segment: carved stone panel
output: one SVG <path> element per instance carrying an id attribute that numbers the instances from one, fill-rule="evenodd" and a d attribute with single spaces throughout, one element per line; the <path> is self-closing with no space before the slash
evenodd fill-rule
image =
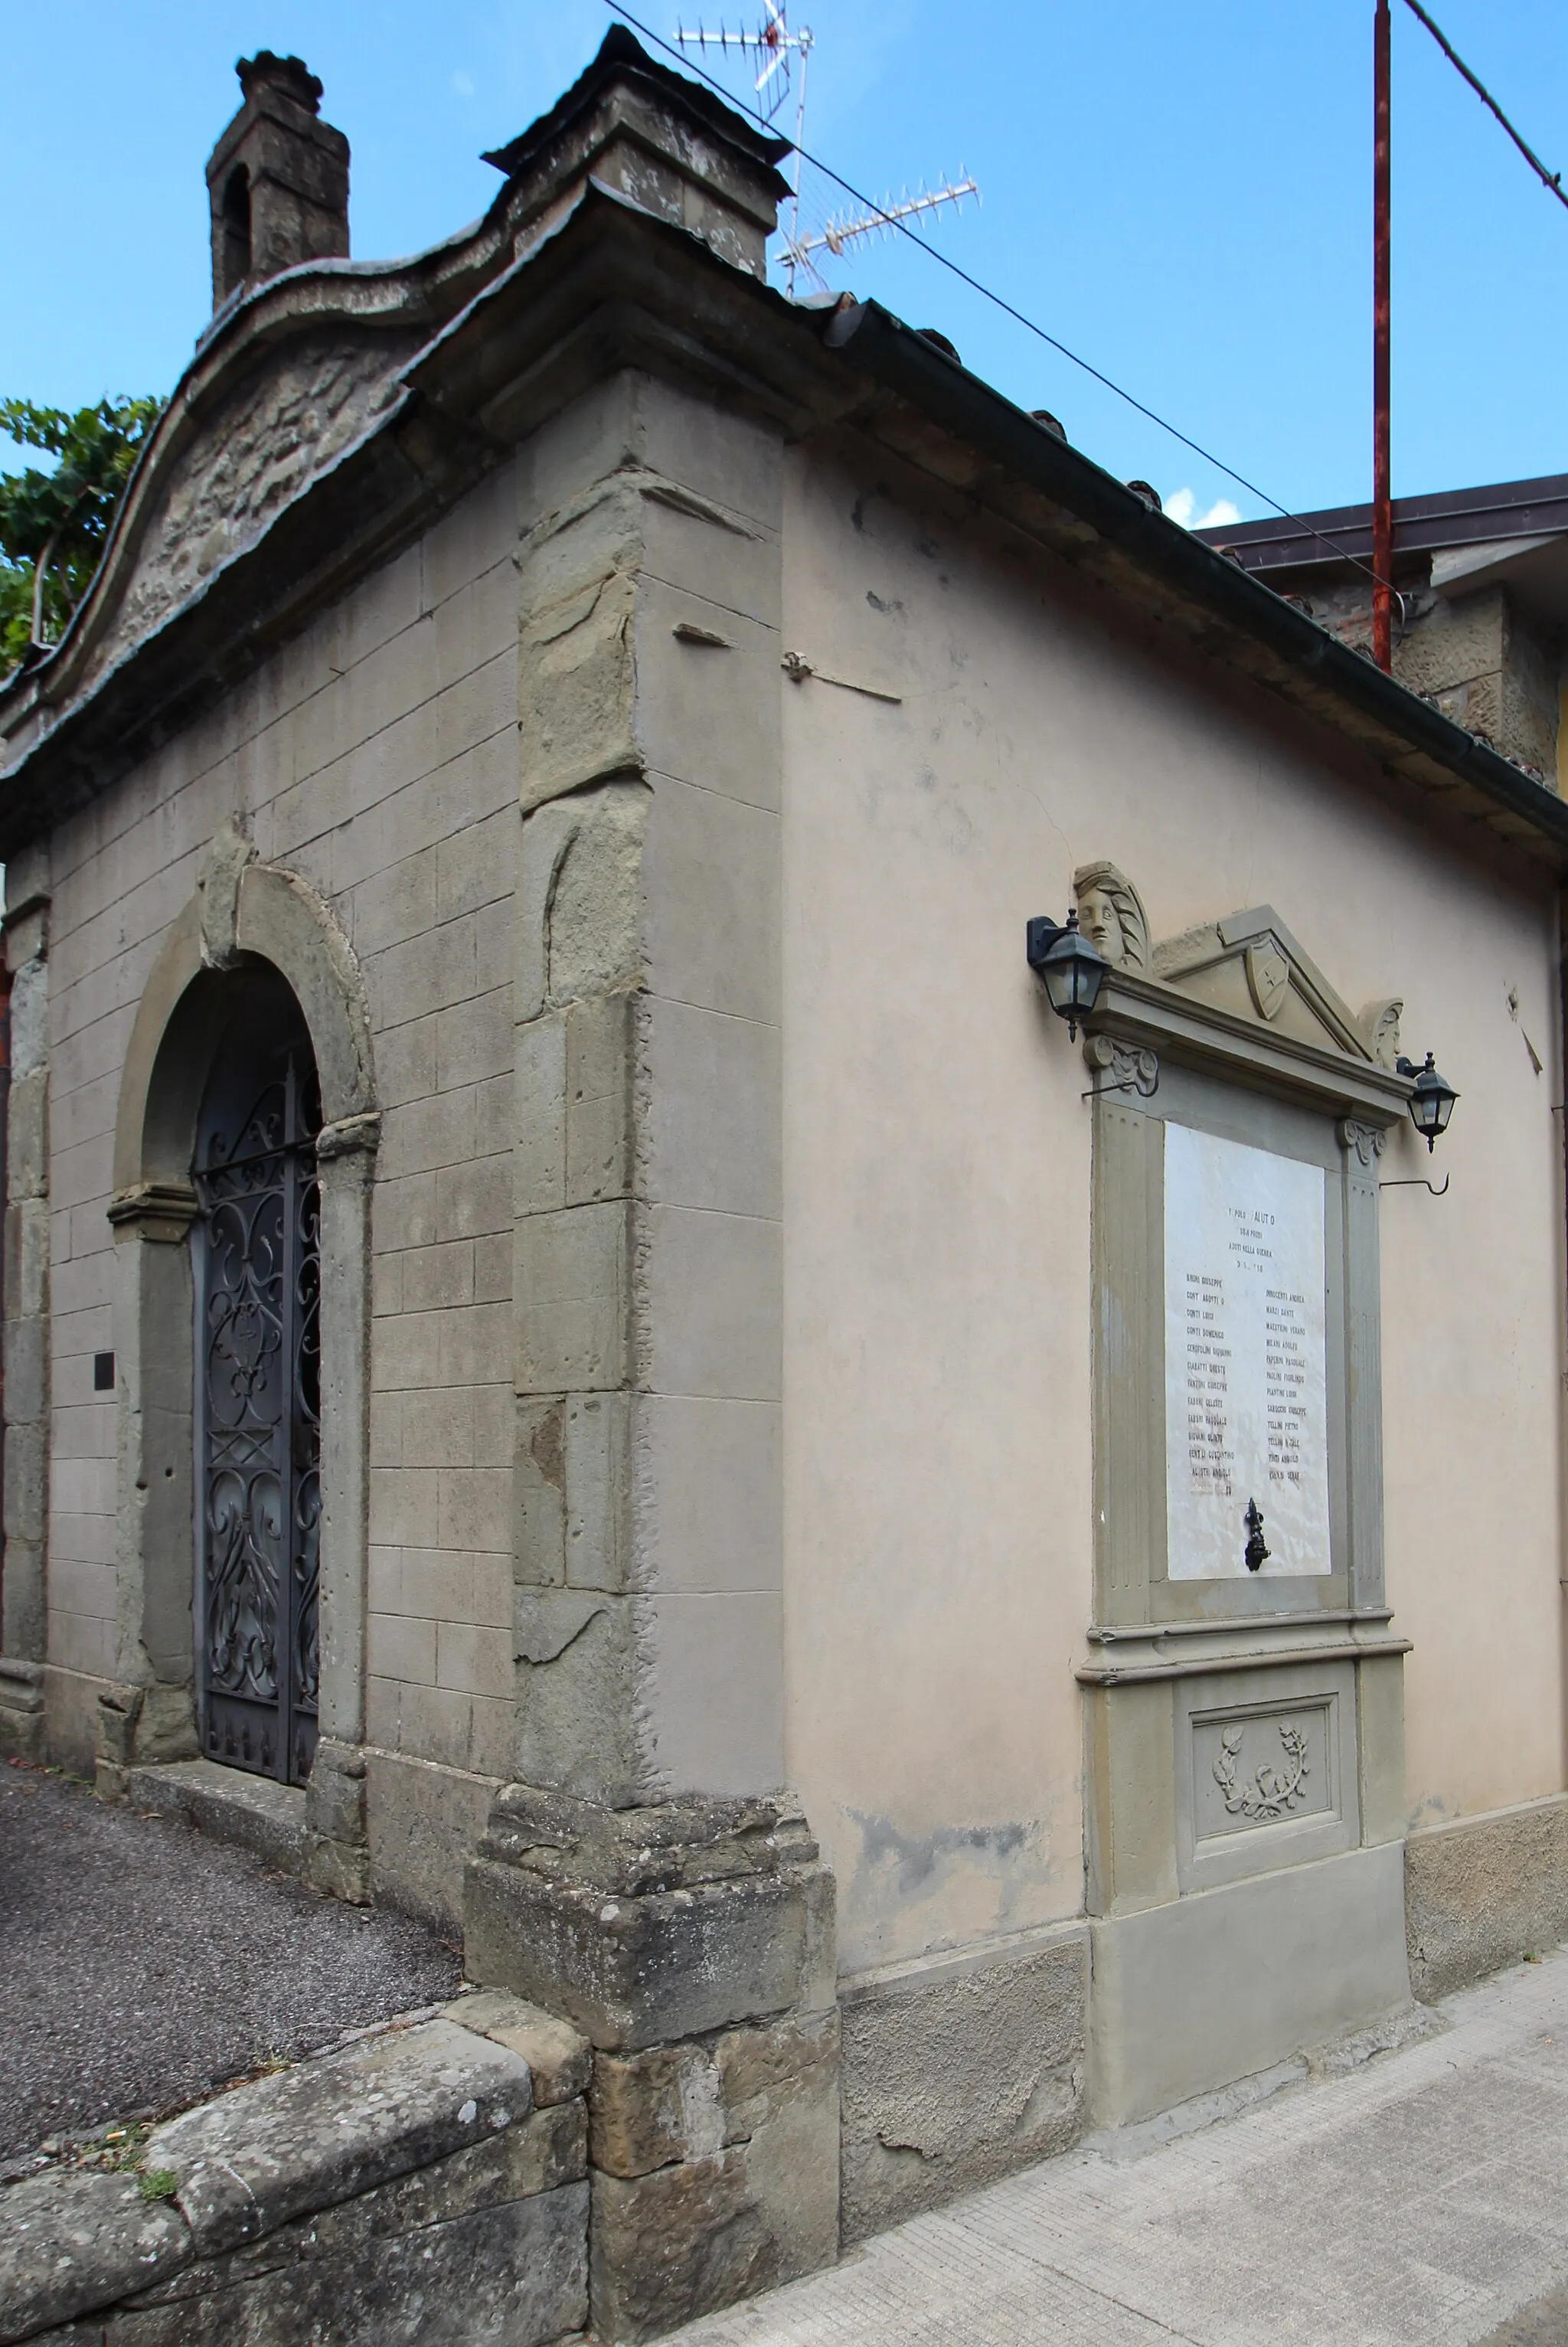
<path id="1" fill-rule="evenodd" d="M 1198 1850 L 1212 1838 L 1337 1810 L 1331 1724 L 1332 1700 L 1253 1714 L 1228 1714 L 1192 1720 L 1194 1837 Z"/>
<path id="2" fill-rule="evenodd" d="M 1360 1820 L 1353 1664 L 1328 1658 L 1195 1675 L 1178 1682 L 1174 1720 L 1178 1874 L 1183 1892 L 1336 1854 L 1359 1844 Z"/>

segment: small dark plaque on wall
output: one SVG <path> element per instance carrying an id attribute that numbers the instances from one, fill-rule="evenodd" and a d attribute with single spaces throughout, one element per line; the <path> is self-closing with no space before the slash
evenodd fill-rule
<path id="1" fill-rule="evenodd" d="M 115 1356 L 113 1351 L 96 1352 L 93 1362 L 93 1383 L 95 1391 L 113 1391 L 115 1384 Z"/>

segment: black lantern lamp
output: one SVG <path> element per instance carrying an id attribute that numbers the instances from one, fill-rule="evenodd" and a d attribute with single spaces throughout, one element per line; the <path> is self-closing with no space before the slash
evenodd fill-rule
<path id="1" fill-rule="evenodd" d="M 1397 1060 L 1397 1072 L 1414 1081 L 1414 1092 L 1409 1102 L 1409 1113 L 1418 1133 L 1426 1140 L 1430 1153 L 1436 1141 L 1447 1129 L 1458 1094 L 1435 1068 L 1432 1052 L 1429 1051 L 1421 1067 L 1402 1056 Z"/>
<path id="2" fill-rule="evenodd" d="M 1093 1009 L 1110 965 L 1079 929 L 1076 908 L 1069 911 L 1065 925 L 1058 925 L 1044 917 L 1030 919 L 1027 926 L 1026 958 L 1042 981 L 1053 1010 L 1069 1023 L 1070 1037 L 1076 1039 L 1077 1023 Z"/>

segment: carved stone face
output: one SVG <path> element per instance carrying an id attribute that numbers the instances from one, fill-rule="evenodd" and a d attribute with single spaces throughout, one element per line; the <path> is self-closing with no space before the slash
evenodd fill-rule
<path id="1" fill-rule="evenodd" d="M 1121 917 L 1109 894 L 1099 885 L 1091 885 L 1077 898 L 1080 930 L 1110 964 L 1118 965 L 1124 959 L 1126 948 Z"/>

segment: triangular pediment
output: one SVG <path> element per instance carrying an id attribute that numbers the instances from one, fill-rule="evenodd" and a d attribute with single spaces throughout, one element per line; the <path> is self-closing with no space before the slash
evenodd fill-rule
<path id="1" fill-rule="evenodd" d="M 1361 1061 L 1375 1060 L 1374 1039 L 1307 954 L 1272 907 L 1265 905 L 1204 924 L 1153 946 L 1151 974 L 1159 981 L 1234 1017 L 1249 1019 L 1298 1042 L 1334 1050 Z"/>

